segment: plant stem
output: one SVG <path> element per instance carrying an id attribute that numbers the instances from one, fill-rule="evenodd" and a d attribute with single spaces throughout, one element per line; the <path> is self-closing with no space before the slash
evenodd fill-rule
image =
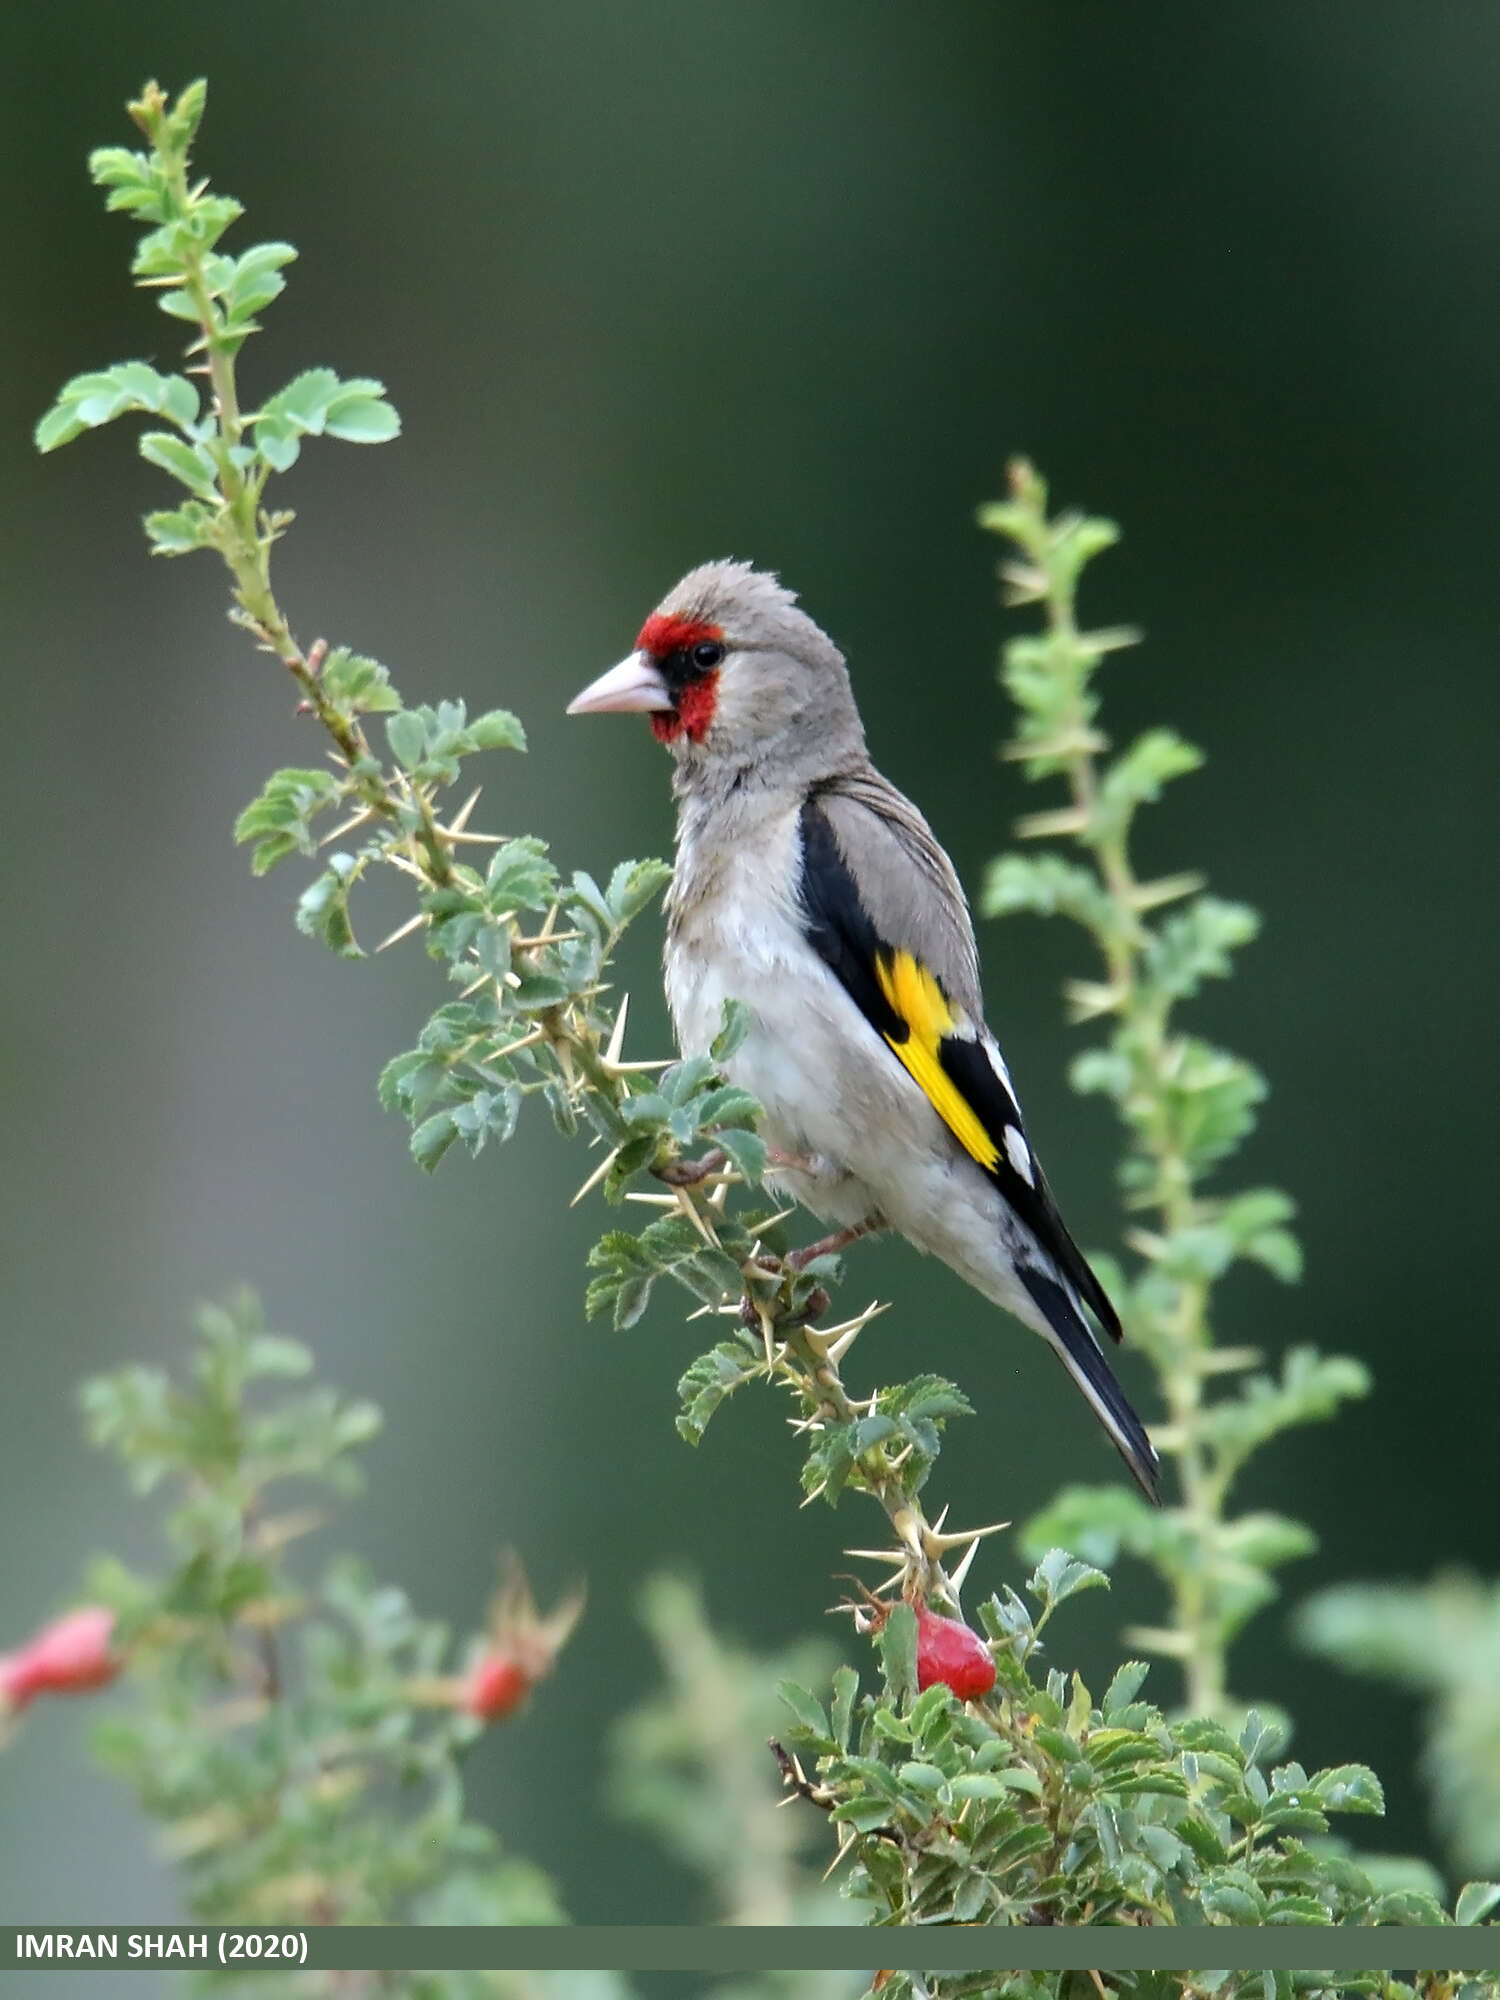
<path id="1" fill-rule="evenodd" d="M 359 720 L 343 715 L 327 697 L 317 676 L 323 648 L 316 644 L 309 654 L 298 643 L 271 587 L 270 562 L 277 527 L 258 509 L 265 475 L 245 474 L 235 460 L 246 433 L 236 383 L 235 342 L 226 336 L 205 275 L 203 251 L 190 250 L 180 280 L 196 311 L 205 372 L 213 391 L 215 432 L 210 444 L 217 468 L 222 503 L 214 540 L 231 574 L 240 617 L 265 648 L 275 654 L 296 681 L 307 705 L 336 746 L 371 811 L 388 820 L 400 820 L 402 801 L 379 769 Z M 412 848 L 432 884 L 445 887 L 453 881 L 453 867 L 425 790 L 409 784 L 404 789 L 419 821 Z M 172 197 L 185 212 L 190 201 L 184 157 L 169 155 L 168 174 Z"/>
<path id="2" fill-rule="evenodd" d="M 1064 770 L 1081 829 L 1077 837 L 1090 853 L 1113 906 L 1111 927 L 1094 931 L 1107 968 L 1111 1009 L 1122 1022 L 1133 1065 L 1132 1091 L 1147 1105 L 1163 1105 L 1176 1055 L 1165 1006 L 1148 1001 L 1141 989 L 1140 962 L 1145 940 L 1139 918 L 1144 897 L 1130 859 L 1127 831 L 1102 812 L 1096 746 L 1107 747 L 1093 730 L 1083 695 L 1088 652 L 1076 622 L 1076 573 L 1057 562 L 1057 545 L 1073 524 L 1048 524 L 1044 500 L 1028 467 L 1013 471 L 1013 490 L 1032 515 L 1025 550 L 1046 582 L 1044 601 L 1049 634 L 1070 662 L 1076 704 L 1062 727 Z M 1224 1483 L 1209 1463 L 1200 1434 L 1204 1351 L 1211 1345 L 1206 1315 L 1208 1288 L 1202 1281 L 1179 1279 L 1167 1362 L 1161 1376 L 1169 1414 L 1163 1450 L 1176 1464 L 1181 1495 L 1177 1511 L 1189 1528 L 1194 1548 L 1211 1555 L 1220 1534 Z M 1227 1704 L 1226 1642 L 1200 1562 L 1174 1568 L 1172 1584 L 1174 1630 L 1179 1639 L 1188 1706 L 1197 1714 L 1219 1715 Z M 1156 1167 L 1156 1205 L 1163 1229 L 1167 1235 L 1192 1227 L 1202 1218 L 1189 1171 L 1164 1116 L 1149 1117 L 1143 1139 Z"/>

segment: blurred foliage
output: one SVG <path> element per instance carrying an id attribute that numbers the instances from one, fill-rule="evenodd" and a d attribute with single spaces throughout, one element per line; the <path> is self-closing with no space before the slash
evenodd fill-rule
<path id="1" fill-rule="evenodd" d="M 93 1725 L 98 1759 L 134 1792 L 182 1878 L 189 1912 L 205 1921 L 290 1926 L 343 1922 L 505 1926 L 567 1923 L 552 1881 L 465 1814 L 462 1760 L 489 1720 L 474 1693 L 515 1615 L 537 1643 L 560 1643 L 577 1607 L 540 1620 L 512 1563 L 488 1624 L 455 1658 L 446 1628 L 417 1616 L 405 1594 L 340 1556 L 310 1583 L 294 1571 L 288 1553 L 324 1523 L 306 1488 L 351 1497 L 362 1485 L 356 1453 L 380 1430 L 380 1412 L 310 1380 L 311 1356 L 300 1343 L 267 1331 L 252 1295 L 201 1311 L 191 1367 L 182 1378 L 136 1365 L 86 1383 L 80 1396 L 91 1441 L 116 1455 L 136 1494 L 163 1496 L 170 1568 L 151 1575 L 101 1556 L 84 1578 L 90 1601 L 113 1616 L 112 1674 L 123 1664 L 126 1699 Z M 726 1922 L 837 1922 L 843 1907 L 799 1858 L 812 1829 L 777 1811 L 778 1781 L 763 1739 L 777 1717 L 777 1678 L 826 1674 L 832 1648 L 806 1643 L 770 1660 L 747 1655 L 714 1638 L 694 1589 L 665 1576 L 648 1584 L 642 1605 L 663 1665 L 663 1693 L 618 1723 L 612 1790 L 617 1811 L 648 1829 L 707 1882 Z M 382 1974 L 381 1991 L 428 2000 L 628 2000 L 629 1984 L 612 1973 Z M 337 1992 L 342 1976 L 256 1970 L 256 1991 Z M 800 1990 L 835 2000 L 858 1989 L 852 1974 L 821 1974 Z M 734 1984 L 742 2000 L 776 2000 L 787 1979 L 776 1974 Z M 209 1970 L 206 1983 L 231 1988 L 246 1975 Z"/>
<path id="2" fill-rule="evenodd" d="M 192 1914 L 207 1920 L 281 1924 L 408 1921 L 555 1924 L 565 1921 L 550 1882 L 526 1861 L 504 1854 L 493 1832 L 465 1817 L 460 1759 L 484 1727 L 468 1700 L 473 1675 L 494 1637 L 475 1637 L 459 1672 L 445 1627 L 419 1617 L 401 1590 L 377 1582 L 360 1562 L 335 1557 L 312 1582 L 293 1572 L 289 1552 L 323 1521 L 307 1488 L 348 1496 L 361 1486 L 357 1453 L 380 1429 L 379 1411 L 311 1381 L 308 1349 L 265 1328 L 255 1299 L 245 1294 L 199 1315 L 197 1346 L 186 1378 L 136 1365 L 86 1383 L 81 1398 L 91 1440 L 117 1456 L 135 1492 L 169 1500 L 163 1526 L 173 1563 L 160 1575 L 143 1574 L 112 1558 L 95 1561 L 85 1581 L 92 1600 L 112 1608 L 133 1702 L 95 1725 L 94 1744 L 103 1764 L 134 1791 L 180 1873 Z"/>
<path id="3" fill-rule="evenodd" d="M 1426 1697 L 1423 1769 L 1431 1790 L 1436 1823 L 1457 1870 L 1500 1872 L 1500 1587 L 1464 1574 L 1446 1573 L 1424 1585 L 1351 1585 L 1322 1592 L 1299 1610 L 1296 1628 L 1310 1648 L 1350 1669 L 1413 1689 Z"/>
<path id="4" fill-rule="evenodd" d="M 1121 1974 L 1028 1972 L 926 1975 L 894 1972 L 882 1976 L 869 1993 L 883 2000 L 1094 2000 L 1111 1993 L 1128 1994 L 1132 2000 L 1342 2000 L 1345 1995 L 1369 1995 L 1374 2000 L 1490 2000 L 1497 1986 L 1489 1976 L 1470 1977 L 1458 1971 L 1419 1971 L 1407 1978 L 1383 1971 L 1360 1972 L 1303 1970 L 1254 1972 L 1215 1970 Z"/>
<path id="5" fill-rule="evenodd" d="M 1152 1437 L 1178 1474 L 1178 1500 L 1160 1511 L 1122 1487 L 1068 1487 L 1023 1530 L 1029 1554 L 1058 1543 L 1105 1564 L 1122 1550 L 1151 1564 L 1169 1588 L 1172 1616 L 1166 1629 L 1129 1632 L 1127 1643 L 1181 1662 L 1188 1708 L 1198 1716 L 1235 1717 L 1227 1676 L 1227 1646 L 1246 1620 L 1276 1594 L 1275 1570 L 1317 1546 L 1307 1525 L 1267 1511 L 1228 1516 L 1229 1492 L 1249 1457 L 1285 1429 L 1330 1417 L 1344 1399 L 1368 1392 L 1363 1364 L 1300 1347 L 1283 1355 L 1278 1374 L 1260 1372 L 1261 1351 L 1214 1345 L 1215 1289 L 1237 1263 L 1254 1263 L 1285 1282 L 1300 1276 L 1301 1250 L 1289 1227 L 1294 1203 L 1277 1188 L 1207 1194 L 1202 1186 L 1248 1135 L 1267 1085 L 1251 1064 L 1177 1027 L 1174 1011 L 1209 979 L 1228 976 L 1234 951 L 1256 936 L 1256 913 L 1207 894 L 1196 872 L 1140 881 L 1129 850 L 1136 813 L 1203 760 L 1200 752 L 1168 728 L 1149 728 L 1115 756 L 1099 726 L 1098 669 L 1139 637 L 1129 629 L 1080 630 L 1074 605 L 1085 566 L 1119 537 L 1113 522 L 1071 513 L 1048 518 L 1046 485 L 1025 462 L 1015 463 L 1009 500 L 983 508 L 980 522 L 1015 546 L 1001 568 L 1010 604 L 1043 606 L 1045 629 L 1007 642 L 1001 677 L 1019 712 L 1015 735 L 1004 751 L 1034 780 L 1065 779 L 1070 803 L 1020 820 L 1021 837 L 1069 842 L 1065 850 L 1006 854 L 990 865 L 982 902 L 987 915 L 1064 915 L 1090 933 L 1103 960 L 1103 979 L 1070 982 L 1065 992 L 1075 1021 L 1110 1023 L 1108 1040 L 1076 1057 L 1070 1074 L 1077 1091 L 1105 1093 L 1117 1108 L 1128 1143 L 1118 1174 L 1128 1210 L 1143 1218 L 1126 1235 L 1142 1263 L 1129 1275 L 1114 1258 L 1094 1260 L 1130 1340 L 1154 1366 L 1168 1417 Z M 1209 1385 L 1238 1375 L 1237 1387 L 1211 1398 Z"/>
<path id="6" fill-rule="evenodd" d="M 765 1741 L 783 1719 L 775 1688 L 781 1679 L 825 1681 L 835 1662 L 831 1644 L 807 1641 L 772 1659 L 743 1652 L 711 1631 L 697 1587 L 677 1577 L 653 1578 L 642 1593 L 640 1610 L 661 1667 L 661 1689 L 650 1701 L 619 1719 L 612 1732 L 609 1800 L 617 1814 L 639 1825 L 706 1879 L 713 1893 L 712 1919 L 726 1923 L 776 1925 L 849 1921 L 847 1909 L 805 1864 L 816 1828 L 787 1810 Z"/>

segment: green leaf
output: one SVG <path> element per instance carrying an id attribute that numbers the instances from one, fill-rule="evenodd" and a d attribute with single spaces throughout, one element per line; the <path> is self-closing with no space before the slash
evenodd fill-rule
<path id="1" fill-rule="evenodd" d="M 624 1331 L 635 1325 L 643 1315 L 649 1302 L 653 1282 L 648 1276 L 635 1276 L 622 1281 L 615 1290 L 613 1306 L 613 1325 L 616 1331 Z"/>
<path id="2" fill-rule="evenodd" d="M 264 463 L 274 472 L 283 473 L 291 469 L 300 456 L 300 432 L 288 422 L 264 416 L 255 427 L 256 450 Z"/>
<path id="3" fill-rule="evenodd" d="M 1037 1565 L 1027 1587 L 1045 1608 L 1053 1608 L 1082 1591 L 1095 1588 L 1109 1588 L 1109 1578 L 1101 1568 L 1072 1556 L 1064 1548 L 1054 1547 L 1047 1550 Z"/>
<path id="4" fill-rule="evenodd" d="M 313 1355 L 302 1343 L 280 1336 L 261 1333 L 250 1337 L 244 1349 L 244 1369 L 246 1377 L 299 1378 L 312 1373 Z"/>
<path id="5" fill-rule="evenodd" d="M 851 1732 L 853 1708 L 859 1686 L 858 1673 L 847 1664 L 838 1666 L 833 1675 L 833 1699 L 830 1718 L 833 1736 L 839 1749 L 847 1748 Z"/>
<path id="6" fill-rule="evenodd" d="M 336 647 L 325 659 L 320 675 L 320 684 L 327 699 L 346 715 L 400 711 L 401 699 L 390 683 L 388 670 L 376 660 Z"/>
<path id="7" fill-rule="evenodd" d="M 90 153 L 88 161 L 88 172 L 96 185 L 129 192 L 151 192 L 159 195 L 164 185 L 160 169 L 148 155 L 118 147 L 101 147 Z"/>
<path id="8" fill-rule="evenodd" d="M 217 469 L 207 450 L 171 433 L 153 431 L 143 433 L 138 440 L 138 449 L 142 458 L 166 471 L 185 485 L 200 499 L 211 502 L 218 498 Z"/>
<path id="9" fill-rule="evenodd" d="M 286 285 L 280 271 L 298 256 L 290 243 L 268 242 L 251 247 L 233 261 L 223 296 L 227 322 L 232 329 L 240 330 L 265 306 L 278 297 Z"/>
<path id="10" fill-rule="evenodd" d="M 1313 1775 L 1309 1788 L 1319 1805 L 1329 1812 L 1344 1812 L 1380 1815 L 1384 1813 L 1384 1794 L 1378 1778 L 1367 1766 L 1348 1764 L 1320 1771 Z"/>
<path id="11" fill-rule="evenodd" d="M 146 515 L 144 524 L 154 554 L 168 556 L 182 555 L 202 547 L 213 546 L 215 515 L 200 502 L 190 500 L 176 510 L 155 511 Z"/>
<path id="12" fill-rule="evenodd" d="M 1017 1792 L 1039 1799 L 1043 1797 L 1045 1788 L 1040 1774 L 1027 1765 L 1020 1765 L 999 1771 L 994 1774 L 1006 1792 Z"/>
<path id="13" fill-rule="evenodd" d="M 1295 1283 L 1300 1279 L 1303 1269 L 1303 1253 L 1297 1240 L 1288 1230 L 1263 1230 L 1244 1246 L 1243 1255 L 1261 1265 L 1284 1283 Z"/>
<path id="14" fill-rule="evenodd" d="M 681 1409 L 676 1421 L 678 1432 L 691 1444 L 698 1445 L 710 1420 L 726 1397 L 764 1370 L 761 1360 L 736 1341 L 724 1341 L 692 1363 L 677 1383 L 677 1393 Z"/>
<path id="15" fill-rule="evenodd" d="M 246 422 L 258 422 L 270 417 L 283 421 L 303 431 L 316 431 L 322 427 L 330 401 L 340 388 L 339 379 L 333 369 L 315 368 L 301 373 L 264 403 L 258 416 Z"/>
<path id="16" fill-rule="evenodd" d="M 852 1427 L 851 1448 L 856 1458 L 897 1434 L 899 1428 L 893 1418 L 879 1413 L 858 1419 Z"/>
<path id="17" fill-rule="evenodd" d="M 384 385 L 369 378 L 359 378 L 340 385 L 326 403 L 323 426 L 327 435 L 347 442 L 372 443 L 388 441 L 399 435 L 401 427 L 397 411 L 386 401 Z M 514 743 L 492 747 L 523 747 Z"/>
<path id="18" fill-rule="evenodd" d="M 1069 1068 L 1069 1078 L 1072 1088 L 1080 1094 L 1104 1094 L 1123 1104 L 1134 1087 L 1134 1071 L 1129 1055 L 1117 1048 L 1093 1048 L 1082 1052 L 1074 1058 Z"/>
<path id="19" fill-rule="evenodd" d="M 1113 1677 L 1101 1703 L 1101 1713 L 1107 1723 L 1134 1703 L 1149 1672 L 1148 1663 L 1128 1660 L 1120 1666 Z"/>
<path id="20" fill-rule="evenodd" d="M 546 843 L 532 836 L 510 841 L 495 849 L 487 868 L 486 879 L 487 900 L 492 910 L 545 909 L 557 891 L 557 874 L 547 857 Z"/>
<path id="21" fill-rule="evenodd" d="M 1267 1899 L 1252 1877 L 1241 1868 L 1221 1868 L 1212 1871 L 1203 1880 L 1199 1893 L 1203 1914 L 1210 1924 L 1257 1925 L 1264 1921 Z"/>
<path id="22" fill-rule="evenodd" d="M 326 434 L 347 441 L 370 443 L 384 441 L 399 434 L 399 417 L 385 399 L 383 385 L 367 377 L 341 382 L 335 372 L 324 367 L 302 372 L 245 421 L 247 431 L 253 431 L 257 451 L 274 470 L 286 471 L 299 455 L 301 436 Z"/>
<path id="23" fill-rule="evenodd" d="M 1251 1708 L 1246 1716 L 1239 1735 L 1239 1746 L 1248 1765 L 1264 1764 L 1277 1754 L 1284 1744 L 1285 1732 L 1274 1720 L 1263 1715 L 1258 1709 Z"/>
<path id="24" fill-rule="evenodd" d="M 412 1132 L 410 1146 L 413 1157 L 424 1171 L 431 1173 L 459 1135 L 453 1115 L 445 1110 L 426 1119 Z"/>
<path id="25" fill-rule="evenodd" d="M 829 1724 L 829 1719 L 822 1706 L 811 1693 L 789 1678 L 777 1681 L 777 1692 L 781 1700 L 792 1713 L 800 1730 L 809 1738 L 814 1739 L 819 1748 L 831 1750 L 835 1747 Z"/>
<path id="26" fill-rule="evenodd" d="M 989 1857 L 989 1865 L 995 1874 L 1001 1874 L 1042 1853 L 1052 1845 L 1053 1833 L 1045 1823 L 1033 1823 L 1021 1825 L 1006 1835 L 996 1844 Z"/>
<path id="27" fill-rule="evenodd" d="M 1254 1125 L 1254 1110 L 1264 1099 L 1268 1090 L 1264 1079 L 1253 1066 L 1189 1036 L 1177 1044 L 1171 1076 L 1163 1085 L 1153 1115 L 1161 1119 L 1168 1143 L 1182 1156 L 1195 1177 L 1230 1154 Z"/>
<path id="28" fill-rule="evenodd" d="M 428 733 L 419 714 L 415 711 L 402 709 L 390 715 L 385 725 L 388 743 L 392 754 L 399 765 L 409 771 L 421 763 L 427 751 Z"/>
<path id="29" fill-rule="evenodd" d="M 1362 1921 L 1371 1926 L 1394 1926 L 1435 1927 L 1447 1921 L 1439 1895 L 1410 1891 L 1398 1891 L 1380 1896 L 1363 1914 Z M 1407 1992 L 1415 2000 L 1414 1989 L 1408 1988 Z"/>
<path id="30" fill-rule="evenodd" d="M 915 1614 L 910 1605 L 902 1603 L 893 1608 L 879 1634 L 879 1648 L 888 1696 L 897 1707 L 905 1706 L 916 1698 L 917 1691 L 917 1670 L 916 1663 L 917 1623 Z"/>
<path id="31" fill-rule="evenodd" d="M 672 869 L 659 860 L 623 861 L 612 872 L 606 893 L 609 905 L 615 916 L 617 927 L 622 927 L 641 911 L 652 898 L 671 878 Z"/>
<path id="32" fill-rule="evenodd" d="M 274 773 L 261 794 L 239 815 L 233 831 L 236 843 L 256 842 L 251 869 L 260 876 L 291 851 L 313 854 L 317 845 L 310 825 L 315 816 L 335 804 L 342 795 L 342 788 L 333 773 L 324 770 L 287 768 Z"/>
<path id="33" fill-rule="evenodd" d="M 495 709 L 481 714 L 468 724 L 465 733 L 475 750 L 493 750 L 504 749 L 523 751 L 527 748 L 524 729 L 518 719 L 507 710 Z"/>
<path id="34" fill-rule="evenodd" d="M 190 258 L 203 258 L 204 263 L 222 235 L 243 213 L 242 205 L 231 197 L 195 193 L 186 213 L 169 213 L 162 225 L 141 238 L 131 263 L 131 274 L 140 281 L 180 279 Z"/>
<path id="35" fill-rule="evenodd" d="M 981 914 L 997 919 L 1020 913 L 1068 916 L 1101 937 L 1112 935 L 1119 927 L 1119 917 L 1103 884 L 1092 870 L 1052 854 L 1025 855 L 1009 853 L 990 863 L 983 879 L 980 900 Z"/>
<path id="36" fill-rule="evenodd" d="M 206 79 L 198 77 L 182 88 L 166 115 L 165 124 L 166 137 L 171 149 L 180 153 L 185 157 L 196 136 L 205 111 L 208 87 Z"/>
<path id="37" fill-rule="evenodd" d="M 586 871 L 576 870 L 571 881 L 572 900 L 569 907 L 570 916 L 576 921 L 581 909 L 597 926 L 599 931 L 607 937 L 615 928 L 614 917 L 602 889 Z"/>
<path id="38" fill-rule="evenodd" d="M 163 376 L 146 363 L 128 361 L 105 370 L 86 373 L 70 379 L 59 392 L 54 405 L 37 424 L 34 435 L 37 450 L 47 452 L 79 435 L 83 430 L 98 427 L 125 413 L 167 414 L 183 426 L 195 420 L 199 401 L 196 389 L 186 378 Z"/>
<path id="39" fill-rule="evenodd" d="M 1263 1922 L 1273 1925 L 1299 1924 L 1326 1925 L 1329 1921 L 1328 1908 L 1318 1897 L 1304 1895 L 1274 1897 L 1267 1906 Z"/>
<path id="40" fill-rule="evenodd" d="M 761 1183 L 766 1171 L 767 1151 L 765 1141 L 756 1133 L 734 1129 L 721 1129 L 714 1135 L 716 1143 L 747 1182 L 753 1185 Z"/>
<path id="41" fill-rule="evenodd" d="M 1454 1909 L 1454 1924 L 1461 1926 L 1481 1925 L 1500 1901 L 1500 1884 L 1486 1881 L 1473 1881 L 1465 1884 L 1459 1892 Z"/>
<path id="42" fill-rule="evenodd" d="M 349 893 L 360 865 L 348 854 L 333 854 L 324 872 L 311 883 L 299 899 L 295 919 L 298 929 L 305 934 L 319 939 L 340 957 L 353 958 L 364 956 L 354 936 L 348 908 Z"/>
<path id="43" fill-rule="evenodd" d="M 1301 1249 L 1285 1226 L 1295 1215 L 1295 1204 L 1280 1189 L 1262 1188 L 1247 1191 L 1223 1204 L 1217 1215 L 1218 1227 L 1229 1236 L 1238 1255 L 1260 1262 L 1275 1275 L 1290 1283 L 1302 1275 Z"/>
<path id="44" fill-rule="evenodd" d="M 903 1414 L 915 1420 L 923 1419 L 939 1422 L 957 1416 L 972 1415 L 973 1409 L 967 1397 L 951 1382 L 932 1373 L 881 1391 L 879 1405 L 881 1409 Z"/>
<path id="45" fill-rule="evenodd" d="M 723 1085 L 711 1089 L 694 1098 L 691 1104 L 693 1131 L 718 1131 L 722 1128 L 748 1130 L 762 1114 L 762 1107 L 751 1094 L 732 1085 Z"/>
<path id="46" fill-rule="evenodd" d="M 1317 1539 L 1304 1524 L 1268 1511 L 1262 1511 L 1241 1516 L 1221 1526 L 1218 1539 L 1218 1550 L 1235 1562 L 1267 1570 L 1278 1568 L 1291 1561 L 1316 1553 Z"/>
<path id="47" fill-rule="evenodd" d="M 1151 939 L 1143 956 L 1142 973 L 1148 988 L 1167 999 L 1175 1000 L 1193 996 L 1207 977 L 1227 977 L 1232 969 L 1230 953 L 1254 939 L 1259 929 L 1259 916 L 1250 907 L 1203 895 L 1169 919 Z"/>
<path id="48" fill-rule="evenodd" d="M 710 1046 L 710 1054 L 715 1064 L 723 1065 L 742 1045 L 751 1025 L 752 1017 L 749 1009 L 741 1000 L 730 998 L 724 1002 L 721 1028 Z"/>
<path id="49" fill-rule="evenodd" d="M 1370 1375 L 1365 1365 L 1349 1357 L 1324 1357 L 1310 1347 L 1300 1346 L 1285 1353 L 1280 1382 L 1260 1374 L 1247 1379 L 1236 1396 L 1223 1398 L 1207 1409 L 1200 1419 L 1201 1435 L 1216 1442 L 1236 1463 L 1270 1438 L 1291 1427 L 1332 1417 L 1343 1401 L 1368 1394 Z"/>
<path id="50" fill-rule="evenodd" d="M 1056 1495 L 1050 1505 L 1025 1523 L 1019 1541 L 1024 1552 L 1035 1560 L 1054 1547 L 1076 1550 L 1086 1560 L 1105 1567 L 1112 1563 L 1122 1548 L 1138 1557 L 1155 1555 L 1175 1528 L 1131 1488 L 1115 1485 L 1107 1487 L 1069 1486 Z"/>
<path id="51" fill-rule="evenodd" d="M 1169 729 L 1159 728 L 1145 732 L 1107 768 L 1100 782 L 1095 817 L 1095 830 L 1115 836 L 1126 827 L 1140 804 L 1157 801 L 1165 784 L 1196 769 L 1203 763 L 1203 753 Z"/>
<path id="52" fill-rule="evenodd" d="M 1212 1868 L 1227 1862 L 1227 1850 L 1217 1831 L 1199 1814 L 1188 1814 L 1176 1822 L 1176 1831 L 1201 1865 Z"/>

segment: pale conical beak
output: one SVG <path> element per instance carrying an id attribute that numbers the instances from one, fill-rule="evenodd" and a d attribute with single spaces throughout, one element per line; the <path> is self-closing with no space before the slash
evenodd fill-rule
<path id="1" fill-rule="evenodd" d="M 672 710 L 675 703 L 658 667 L 648 654 L 638 650 L 606 672 L 577 695 L 569 704 L 566 712 L 570 715 L 603 712 L 659 712 Z"/>

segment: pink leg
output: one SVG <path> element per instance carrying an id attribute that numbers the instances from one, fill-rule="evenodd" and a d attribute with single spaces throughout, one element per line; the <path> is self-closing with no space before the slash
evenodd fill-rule
<path id="1" fill-rule="evenodd" d="M 657 1170 L 657 1177 L 672 1186 L 690 1186 L 698 1184 L 725 1165 L 726 1157 L 722 1150 L 715 1149 L 696 1160 L 673 1162 Z"/>
<path id="2" fill-rule="evenodd" d="M 820 1256 L 837 1253 L 863 1237 L 880 1232 L 885 1224 L 878 1218 L 873 1218 L 830 1234 L 798 1250 L 789 1252 L 783 1262 L 794 1271 L 800 1271 Z"/>

